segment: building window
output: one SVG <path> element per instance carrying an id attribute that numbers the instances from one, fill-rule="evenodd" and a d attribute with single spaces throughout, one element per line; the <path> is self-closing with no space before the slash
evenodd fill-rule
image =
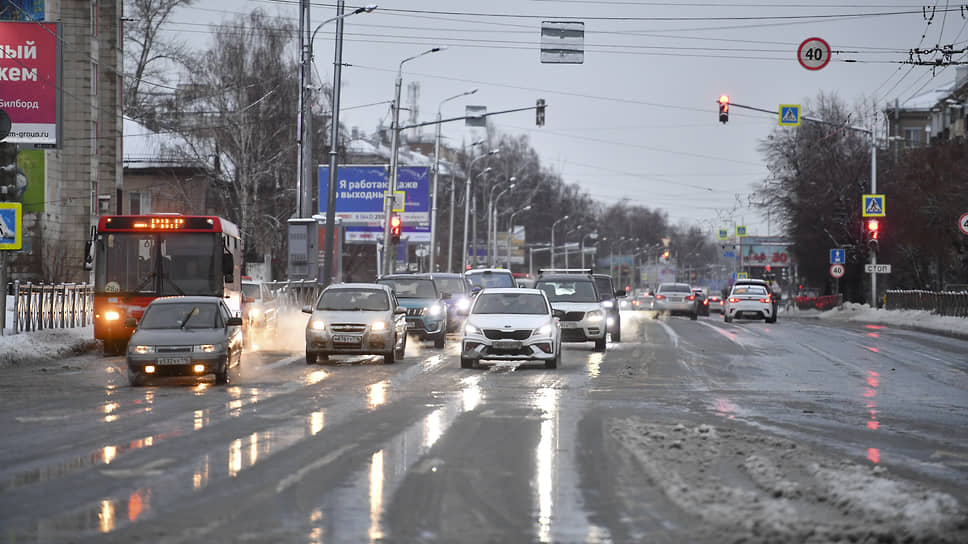
<path id="1" fill-rule="evenodd" d="M 923 130 L 919 128 L 904 128 L 904 139 L 906 147 L 920 147 L 922 144 L 922 134 Z"/>
<path id="2" fill-rule="evenodd" d="M 151 213 L 151 193 L 131 192 L 129 194 L 129 215 L 138 215 Z"/>

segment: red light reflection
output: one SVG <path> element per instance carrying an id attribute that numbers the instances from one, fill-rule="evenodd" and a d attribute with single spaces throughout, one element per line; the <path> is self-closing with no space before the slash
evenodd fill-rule
<path id="1" fill-rule="evenodd" d="M 875 464 L 880 462 L 880 454 L 879 449 L 875 448 L 869 448 L 867 454 L 867 458 Z"/>

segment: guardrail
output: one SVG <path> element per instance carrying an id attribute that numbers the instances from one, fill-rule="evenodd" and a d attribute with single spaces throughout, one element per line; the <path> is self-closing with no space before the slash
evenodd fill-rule
<path id="1" fill-rule="evenodd" d="M 822 311 L 841 306 L 843 302 L 843 294 L 837 294 L 835 295 L 828 295 L 815 297 L 799 296 L 795 297 L 796 307 L 801 310 L 817 309 Z"/>
<path id="2" fill-rule="evenodd" d="M 41 330 L 49 328 L 66 328 L 85 327 L 93 322 L 93 285 L 68 283 L 62 284 L 49 284 L 17 281 L 8 284 L 7 291 L 14 299 L 12 323 L 7 324 L 13 334 Z"/>
<path id="3" fill-rule="evenodd" d="M 928 311 L 943 316 L 968 317 L 968 291 L 937 291 L 915 290 L 887 290 L 885 294 L 885 308 L 891 310 L 900 310 L 904 309 Z"/>

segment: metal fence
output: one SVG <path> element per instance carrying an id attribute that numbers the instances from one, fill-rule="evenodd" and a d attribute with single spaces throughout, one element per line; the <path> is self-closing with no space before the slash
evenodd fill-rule
<path id="1" fill-rule="evenodd" d="M 885 308 L 891 310 L 900 310 L 904 309 L 929 311 L 942 316 L 968 317 L 968 291 L 937 291 L 915 290 L 887 290 L 885 296 Z"/>
<path id="2" fill-rule="evenodd" d="M 323 288 L 316 280 L 295 280 L 293 281 L 277 281 L 265 282 L 265 284 L 276 297 L 280 304 L 289 310 L 300 311 L 302 307 L 313 305 L 321 292 Z"/>
<path id="3" fill-rule="evenodd" d="M 51 284 L 24 282 L 18 280 L 8 284 L 7 293 L 13 296 L 12 323 L 6 323 L 13 334 L 41 330 L 49 328 L 66 328 L 85 327 L 93 322 L 93 284 Z"/>
<path id="4" fill-rule="evenodd" d="M 795 302 L 798 309 L 803 310 L 816 309 L 822 311 L 841 306 L 843 302 L 843 294 L 835 294 L 837 295 L 811 296 L 799 296 L 795 297 Z"/>

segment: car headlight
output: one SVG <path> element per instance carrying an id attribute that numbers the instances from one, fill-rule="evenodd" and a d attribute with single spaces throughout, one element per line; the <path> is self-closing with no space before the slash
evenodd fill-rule
<path id="1" fill-rule="evenodd" d="M 438 303 L 437 303 L 425 309 L 425 314 L 432 316 L 439 316 L 442 311 L 442 306 Z"/>
<path id="2" fill-rule="evenodd" d="M 258 308 L 253 308 L 249 310 L 248 315 L 250 319 L 256 319 L 260 316 L 261 312 Z"/>
<path id="3" fill-rule="evenodd" d="M 325 328 L 325 323 L 324 321 L 320 319 L 315 319 L 317 320 L 312 320 L 310 323 L 310 328 L 314 330 L 324 330 Z"/>
<path id="4" fill-rule="evenodd" d="M 470 299 L 469 299 L 465 297 L 461 297 L 456 303 L 456 305 L 457 309 L 461 310 L 465 310 L 469 309 L 470 305 Z"/>
<path id="5" fill-rule="evenodd" d="M 149 354 L 155 352 L 155 347 L 147 345 L 133 345 L 130 349 L 131 352 L 138 354 Z"/>
<path id="6" fill-rule="evenodd" d="M 212 353 L 218 350 L 218 348 L 223 347 L 222 345 L 214 344 L 198 344 L 193 346 L 193 352 L 198 353 Z"/>
<path id="7" fill-rule="evenodd" d="M 602 301 L 602 306 L 607 309 L 609 308 L 613 308 L 614 306 L 614 302 L 610 300 L 604 300 L 606 301 Z"/>
<path id="8" fill-rule="evenodd" d="M 467 335 L 473 335 L 480 334 L 480 329 L 473 325 L 469 323 L 467 323 L 464 327 L 464 334 Z"/>
<path id="9" fill-rule="evenodd" d="M 551 336 L 553 329 L 553 325 L 550 323 L 542 326 L 534 330 L 533 336 Z"/>
<path id="10" fill-rule="evenodd" d="M 593 323 L 602 321 L 604 317 L 603 312 L 599 311 L 592 311 L 587 314 L 588 321 Z"/>
<path id="11" fill-rule="evenodd" d="M 376 321 L 371 324 L 371 330 L 375 332 L 387 330 L 388 324 L 384 321 Z"/>

